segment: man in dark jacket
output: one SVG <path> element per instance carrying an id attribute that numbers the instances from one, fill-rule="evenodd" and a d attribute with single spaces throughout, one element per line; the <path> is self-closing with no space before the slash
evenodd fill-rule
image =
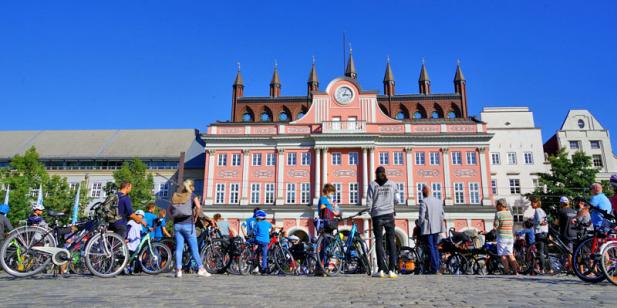
<path id="1" fill-rule="evenodd" d="M 387 272 L 389 278 L 397 278 L 396 270 L 397 266 L 397 257 L 395 241 L 395 219 L 394 221 L 395 210 L 394 206 L 398 203 L 398 197 L 399 193 L 396 185 L 387 180 L 385 168 L 380 166 L 376 170 L 376 180 L 369 185 L 367 193 L 367 203 L 372 220 L 375 239 L 377 258 L 379 269 L 372 275 L 375 277 L 384 278 Z M 383 231 L 385 228 L 386 243 L 389 254 L 389 266 L 386 266 L 384 249 L 383 244 Z"/>

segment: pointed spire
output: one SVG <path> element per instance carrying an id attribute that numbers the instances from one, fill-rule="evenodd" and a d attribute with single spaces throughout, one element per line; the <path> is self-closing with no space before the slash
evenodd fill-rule
<path id="1" fill-rule="evenodd" d="M 308 87 L 308 92 L 309 96 L 313 91 L 318 91 L 319 89 L 319 83 L 316 68 L 315 58 L 313 55 L 312 62 L 312 67 L 310 72 L 309 75 L 307 83 Z"/>
<path id="2" fill-rule="evenodd" d="M 237 65 L 237 74 L 233 85 L 236 86 L 238 85 L 243 86 L 243 80 L 240 68 L 240 62 L 238 62 Z"/>
<path id="3" fill-rule="evenodd" d="M 422 63 L 422 65 L 419 80 L 420 82 L 427 81 L 431 82 L 427 72 L 426 66 L 423 58 Z"/>
<path id="4" fill-rule="evenodd" d="M 457 67 L 454 79 L 455 83 L 457 81 L 465 81 L 465 78 L 462 72 L 461 66 L 460 63 L 461 61 L 459 60 L 461 59 L 457 60 Z"/>
<path id="5" fill-rule="evenodd" d="M 384 86 L 384 94 L 388 96 L 393 96 L 395 93 L 395 83 L 393 75 L 390 64 L 390 59 L 391 58 L 387 57 L 387 64 L 383 82 Z"/>
<path id="6" fill-rule="evenodd" d="M 390 59 L 391 58 L 387 57 L 387 63 L 386 70 L 383 82 L 391 81 L 394 81 L 394 79 L 390 64 Z"/>
<path id="7" fill-rule="evenodd" d="M 422 63 L 420 75 L 418 83 L 419 83 L 419 91 L 421 94 L 425 94 L 427 95 L 431 93 L 430 79 L 428 75 L 426 67 L 424 58 L 422 58 Z"/>
<path id="8" fill-rule="evenodd" d="M 349 57 L 349 61 L 348 61 L 345 73 L 345 76 L 355 79 L 357 78 L 357 74 L 355 65 L 352 52 L 352 48 L 350 47 L 349 51 L 350 53 Z"/>
<path id="9" fill-rule="evenodd" d="M 274 70 L 272 78 L 270 84 L 270 96 L 272 97 L 276 97 L 280 96 L 280 92 L 281 86 L 280 80 L 278 72 L 278 64 L 276 60 L 275 61 L 274 66 Z"/>

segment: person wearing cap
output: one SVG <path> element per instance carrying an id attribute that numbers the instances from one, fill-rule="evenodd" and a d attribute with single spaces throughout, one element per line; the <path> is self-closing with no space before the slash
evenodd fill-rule
<path id="1" fill-rule="evenodd" d="M 143 210 L 136 210 L 132 218 L 127 224 L 129 229 L 127 236 L 127 244 L 130 254 L 133 254 L 138 247 L 141 241 L 142 225 L 143 218 L 145 214 Z"/>
<path id="2" fill-rule="evenodd" d="M 39 226 L 45 228 L 49 227 L 48 226 L 47 222 L 45 220 L 42 216 L 44 212 L 45 208 L 44 205 L 33 202 L 32 205 L 32 213 L 28 218 L 26 222 L 28 226 Z"/>
<path id="3" fill-rule="evenodd" d="M 1 204 L 3 205 L 0 205 L 0 247 L 2 247 L 2 243 L 4 242 L 5 238 L 5 234 L 7 234 L 14 229 L 12 225 L 6 216 L 9 210 L 9 206 L 5 204 Z"/>
<path id="4" fill-rule="evenodd" d="M 559 228 L 561 239 L 571 252 L 574 252 L 574 242 L 577 237 L 576 224 L 577 211 L 570 206 L 570 200 L 564 196 L 560 198 L 560 211 L 559 211 L 557 224 L 559 225 Z M 570 253 L 567 261 L 566 268 L 570 268 L 572 263 L 572 256 Z"/>
<path id="5" fill-rule="evenodd" d="M 256 223 L 253 232 L 258 249 L 261 253 L 261 271 L 262 275 L 267 274 L 268 264 L 268 247 L 270 240 L 270 233 L 272 229 L 272 224 L 266 220 L 266 214 L 264 210 L 259 210 L 255 212 Z"/>
<path id="6" fill-rule="evenodd" d="M 395 184 L 389 181 L 386 175 L 386 171 L 384 167 L 380 166 L 375 170 L 376 179 L 369 185 L 367 193 L 367 204 L 372 221 L 375 238 L 375 243 L 383 243 L 384 228 L 386 238 L 385 240 L 388 251 L 389 259 L 389 264 L 385 263 L 386 258 L 383 245 L 379 244 L 376 245 L 376 250 L 378 269 L 373 275 L 373 277 L 385 278 L 387 272 L 388 278 L 397 278 L 396 270 L 398 262 L 395 241 L 395 207 L 399 202 L 398 198 L 399 192 Z"/>
<path id="7" fill-rule="evenodd" d="M 257 224 L 256 213 L 261 210 L 259 209 L 261 208 L 257 207 L 253 209 L 253 216 L 247 219 L 241 224 L 241 228 L 243 235 L 247 241 L 247 243 L 252 242 L 254 237 L 253 232 L 256 222 Z"/>

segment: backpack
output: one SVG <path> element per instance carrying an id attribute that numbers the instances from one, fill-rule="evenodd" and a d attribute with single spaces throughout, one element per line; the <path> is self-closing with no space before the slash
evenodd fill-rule
<path id="1" fill-rule="evenodd" d="M 170 210 L 171 217 L 175 220 L 180 220 L 188 218 L 193 216 L 193 208 L 192 206 L 193 200 L 192 198 L 188 198 L 186 202 L 177 204 L 172 204 Z"/>
<path id="2" fill-rule="evenodd" d="M 112 193 L 107 196 L 104 202 L 101 203 L 96 209 L 96 215 L 101 218 L 108 223 L 114 223 L 122 219 L 121 215 L 119 214 L 119 210 L 118 206 L 119 202 L 119 197 L 117 193 Z"/>

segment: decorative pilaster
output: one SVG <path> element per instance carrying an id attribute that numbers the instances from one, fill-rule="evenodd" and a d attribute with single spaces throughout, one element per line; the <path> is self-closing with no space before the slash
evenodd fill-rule
<path id="1" fill-rule="evenodd" d="M 453 205 L 452 192 L 451 180 L 450 173 L 450 164 L 449 149 L 447 148 L 442 148 L 443 162 L 444 181 L 445 199 L 445 205 L 448 206 Z"/>
<path id="2" fill-rule="evenodd" d="M 249 173 L 248 175 L 249 169 L 249 150 L 243 148 L 242 153 L 243 160 L 242 177 L 242 193 L 240 201 L 241 206 L 242 205 L 248 205 L 249 203 L 248 195 L 249 187 Z"/>
<path id="3" fill-rule="evenodd" d="M 406 162 L 407 178 L 407 187 L 406 187 L 408 199 L 407 197 L 407 205 L 410 206 L 415 205 L 414 194 L 415 190 L 413 184 L 413 168 L 412 163 L 413 159 L 412 154 L 412 148 L 410 147 L 406 147 L 405 149 L 406 155 L 406 159 L 405 164 Z"/>
<path id="4" fill-rule="evenodd" d="M 369 182 L 368 179 L 368 148 L 363 146 L 362 151 L 362 170 L 363 174 L 362 175 L 363 191 L 361 204 L 366 206 L 366 201 L 368 189 Z"/>
<path id="5" fill-rule="evenodd" d="M 207 149 L 206 151 L 207 151 L 209 156 L 208 161 L 208 167 L 207 184 L 206 189 L 204 193 L 205 195 L 204 199 L 205 201 L 205 205 L 212 205 L 213 203 L 213 192 L 212 192 L 214 184 L 214 179 L 215 157 L 215 150 L 213 149 Z"/>
<path id="6" fill-rule="evenodd" d="M 375 169 L 374 165 L 375 159 L 374 147 L 371 147 L 367 150 L 369 150 L 369 168 L 370 182 L 373 182 L 375 179 Z"/>
<path id="7" fill-rule="evenodd" d="M 321 148 L 315 147 L 314 151 L 315 163 L 315 168 L 314 181 L 315 185 L 314 190 L 314 204 L 317 205 L 320 197 L 321 187 L 322 187 L 321 180 Z"/>
<path id="8" fill-rule="evenodd" d="M 488 184 L 487 164 L 486 153 L 486 147 L 479 147 L 478 150 L 479 155 L 478 160 L 480 165 L 481 173 L 482 201 L 482 205 L 491 205 L 491 201 L 489 197 Z"/>
<path id="9" fill-rule="evenodd" d="M 323 183 L 324 185 L 329 182 L 328 181 L 328 148 L 325 147 L 321 149 L 322 155 L 322 173 Z"/>
<path id="10" fill-rule="evenodd" d="M 284 149 L 278 148 L 277 149 L 278 155 L 277 159 L 277 163 L 276 188 L 277 195 L 275 203 L 276 205 L 280 205 L 284 204 L 283 192 L 284 182 L 284 168 L 285 164 L 284 153 Z"/>

